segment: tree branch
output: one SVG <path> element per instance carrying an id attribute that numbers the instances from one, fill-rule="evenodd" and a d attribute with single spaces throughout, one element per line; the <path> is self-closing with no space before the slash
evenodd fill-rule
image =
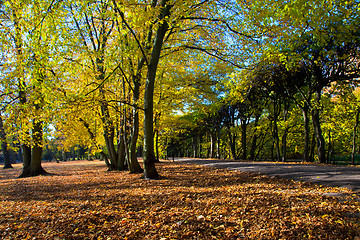
<path id="1" fill-rule="evenodd" d="M 146 54 L 141 44 L 134 31 L 129 25 L 125 19 L 124 13 L 119 9 L 117 5 L 115 0 L 113 0 L 113 3 L 115 8 L 115 12 L 117 12 L 120 16 L 123 22 L 135 39 L 136 42 L 145 60 L 147 66 L 149 66 L 149 64 L 148 60 L 146 56 Z"/>
<path id="2" fill-rule="evenodd" d="M 185 45 L 184 48 L 195 50 L 197 50 L 205 53 L 220 60 L 228 63 L 238 68 L 243 69 L 244 67 L 237 64 L 220 56 L 210 52 L 210 51 L 204 48 L 199 47 L 195 46 L 191 46 Z"/>

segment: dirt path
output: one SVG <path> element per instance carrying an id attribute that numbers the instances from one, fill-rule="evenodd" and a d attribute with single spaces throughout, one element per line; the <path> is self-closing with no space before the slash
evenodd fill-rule
<path id="1" fill-rule="evenodd" d="M 225 168 L 238 171 L 247 172 L 255 172 L 272 176 L 301 181 L 317 183 L 322 185 L 334 187 L 345 187 L 354 191 L 360 192 L 360 167 L 340 166 L 309 164 L 283 163 L 255 162 L 222 161 L 218 160 L 197 159 L 181 158 L 174 161 L 208 166 L 210 167 Z"/>

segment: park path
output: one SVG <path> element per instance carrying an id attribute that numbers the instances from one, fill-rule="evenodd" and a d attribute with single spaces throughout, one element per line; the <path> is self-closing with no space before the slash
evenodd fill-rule
<path id="1" fill-rule="evenodd" d="M 214 160 L 202 159 L 178 158 L 177 157 L 176 162 L 182 162 L 192 164 L 197 164 L 211 167 L 222 168 L 245 172 L 254 172 L 277 177 L 301 181 L 310 182 L 332 187 L 344 187 L 354 191 L 360 192 L 360 167 L 323 165 L 315 164 L 278 163 L 264 162 L 244 162 L 234 161 Z"/>

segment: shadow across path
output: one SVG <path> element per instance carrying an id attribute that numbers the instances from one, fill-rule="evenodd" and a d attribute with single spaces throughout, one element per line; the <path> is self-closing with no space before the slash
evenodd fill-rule
<path id="1" fill-rule="evenodd" d="M 307 182 L 311 182 L 332 187 L 344 187 L 354 191 L 360 192 L 360 167 L 342 166 L 323 165 L 315 164 L 307 164 L 285 163 L 257 162 L 245 162 L 233 161 L 215 160 L 201 159 L 179 158 L 174 160 L 177 162 L 182 162 L 190 164 L 197 164 L 206 166 L 246 172 L 252 172 L 288 179 Z"/>

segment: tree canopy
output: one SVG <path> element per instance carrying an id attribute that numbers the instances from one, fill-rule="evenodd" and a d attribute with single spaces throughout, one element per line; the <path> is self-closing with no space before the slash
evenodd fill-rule
<path id="1" fill-rule="evenodd" d="M 111 170 L 128 170 L 132 173 L 142 173 L 145 179 L 159 179 L 155 164 L 159 158 L 179 156 L 283 160 L 302 157 L 306 161 L 330 162 L 333 155 L 351 155 L 354 164 L 357 151 L 357 131 L 359 110 L 357 104 L 359 70 L 359 18 L 360 4 L 357 0 L 343 1 L 243 1 L 201 0 L 196 1 L 152 0 L 50 1 L 2 0 L 0 4 L 1 131 L 2 151 L 21 151 L 24 166 L 22 177 L 47 173 L 41 166 L 41 159 L 45 156 L 66 158 L 66 152 L 103 158 Z M 143 167 L 138 162 L 138 155 L 143 155 Z M 336 132 L 331 126 L 339 128 Z"/>

